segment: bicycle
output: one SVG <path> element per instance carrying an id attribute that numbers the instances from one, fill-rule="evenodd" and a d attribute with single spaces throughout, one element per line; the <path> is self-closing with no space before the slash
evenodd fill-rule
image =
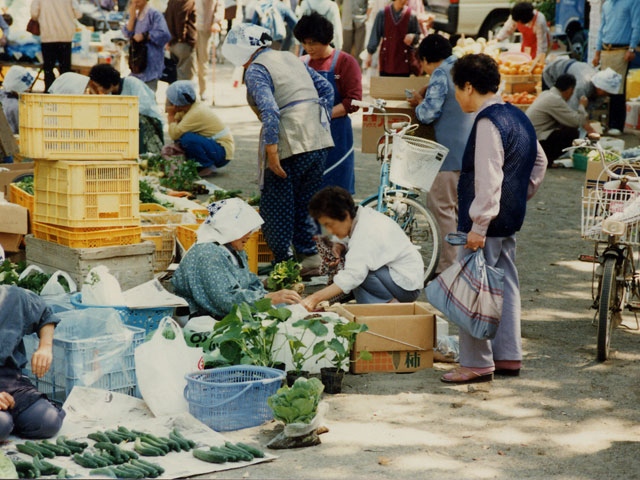
<path id="1" fill-rule="evenodd" d="M 569 150 L 584 147 L 597 151 L 602 165 L 602 171 L 594 188 L 583 189 L 581 231 L 582 238 L 595 241 L 593 256 L 581 256 L 580 260 L 593 262 L 592 285 L 592 308 L 596 310 L 594 321 L 597 325 L 597 361 L 605 361 L 609 356 L 610 345 L 613 329 L 622 324 L 622 313 L 625 308 L 634 313 L 638 330 L 638 319 L 635 312 L 640 311 L 640 286 L 633 249 L 640 244 L 640 166 L 615 154 L 616 160 L 607 163 L 605 152 L 599 142 L 599 135 L 591 134 L 585 139 L 577 140 Z"/>
<path id="2" fill-rule="evenodd" d="M 419 250 L 424 262 L 424 285 L 434 276 L 439 259 L 441 247 L 441 240 L 439 228 L 433 214 L 420 203 L 421 191 L 428 191 L 448 152 L 447 148 L 435 142 L 410 135 L 419 125 L 412 124 L 410 115 L 386 112 L 386 101 L 376 98 L 372 103 L 354 100 L 351 105 L 362 107 L 364 115 L 374 113 L 384 118 L 384 133 L 378 142 L 377 159 L 380 163 L 379 183 L 376 192 L 362 200 L 359 205 L 372 208 L 393 218 L 402 228 Z M 390 117 L 403 118 L 401 122 L 390 122 Z"/>

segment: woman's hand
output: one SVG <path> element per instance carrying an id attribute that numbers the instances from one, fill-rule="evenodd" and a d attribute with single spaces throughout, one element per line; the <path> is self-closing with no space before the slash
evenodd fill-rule
<path id="1" fill-rule="evenodd" d="M 413 43 L 415 38 L 415 34 L 406 34 L 403 41 L 406 45 L 411 46 Z"/>
<path id="2" fill-rule="evenodd" d="M 416 107 L 422 102 L 423 98 L 423 96 L 421 96 L 419 92 L 414 91 L 411 97 L 407 99 L 407 101 L 412 107 Z"/>
<path id="3" fill-rule="evenodd" d="M 32 372 L 39 378 L 45 375 L 45 374 L 49 369 L 52 363 L 52 351 L 51 347 L 44 347 L 40 346 L 34 353 L 31 360 L 32 368 Z"/>
<path id="4" fill-rule="evenodd" d="M 477 251 L 479 248 L 483 248 L 485 245 L 485 241 L 486 237 L 472 231 L 467 234 L 467 241 L 464 247 L 473 251 Z"/>
<path id="5" fill-rule="evenodd" d="M 276 175 L 282 178 L 287 178 L 287 174 L 282 167 L 280 161 L 277 144 L 269 144 L 271 145 L 266 145 L 267 165 L 270 170 Z"/>
<path id="6" fill-rule="evenodd" d="M 283 303 L 288 304 L 295 304 L 301 302 L 302 298 L 296 291 L 285 289 L 274 292 L 269 293 L 264 297 L 270 298 L 273 304 L 279 304 Z"/>
<path id="7" fill-rule="evenodd" d="M 338 242 L 334 242 L 332 246 L 332 253 L 336 258 L 336 260 L 329 262 L 327 262 L 328 265 L 332 267 L 338 265 L 343 255 L 346 250 L 346 246 L 343 244 Z"/>
<path id="8" fill-rule="evenodd" d="M 137 33 L 133 35 L 133 39 L 138 42 L 142 42 L 143 41 L 145 37 L 143 33 Z"/>
<path id="9" fill-rule="evenodd" d="M 5 392 L 0 392 L 0 411 L 4 411 L 12 409 L 15 405 L 15 401 L 14 399 L 9 393 Z"/>

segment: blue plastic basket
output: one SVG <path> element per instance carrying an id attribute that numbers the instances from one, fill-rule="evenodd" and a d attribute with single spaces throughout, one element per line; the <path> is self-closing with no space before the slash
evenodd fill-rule
<path id="1" fill-rule="evenodd" d="M 126 327 L 133 332 L 133 339 L 131 344 L 120 356 L 112 358 L 100 366 L 102 375 L 94 382 L 88 385 L 85 381 L 86 368 L 90 365 L 97 351 L 106 349 L 113 344 L 114 338 L 106 336 L 75 340 L 66 340 L 53 337 L 53 361 L 50 369 L 43 377 L 38 378 L 32 373 L 30 360 L 23 372 L 40 392 L 45 393 L 52 401 L 62 404 L 75 386 L 86 386 L 125 394 L 140 397 L 137 387 L 134 353 L 136 347 L 145 341 L 144 329 L 128 326 Z M 35 333 L 24 337 L 24 341 L 27 358 L 31 358 L 39 343 L 39 337 Z"/>
<path id="2" fill-rule="evenodd" d="M 157 329 L 160 322 L 165 316 L 173 317 L 174 307 L 162 307 L 134 309 L 124 306 L 108 306 L 83 304 L 82 301 L 81 293 L 76 293 L 71 296 L 71 304 L 77 308 L 112 308 L 118 311 L 123 321 L 126 325 L 132 326 L 144 329 L 146 335 Z"/>
<path id="3" fill-rule="evenodd" d="M 219 431 L 230 431 L 257 426 L 273 418 L 273 413 L 267 402 L 267 398 L 276 393 L 286 375 L 283 371 L 266 367 L 246 365 L 216 368 L 191 373 L 186 375 L 187 383 L 184 394 L 189 404 L 189 412 L 199 420 L 214 430 Z"/>

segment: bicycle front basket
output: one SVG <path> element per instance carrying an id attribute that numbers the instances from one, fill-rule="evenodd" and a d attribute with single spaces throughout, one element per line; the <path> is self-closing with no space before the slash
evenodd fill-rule
<path id="1" fill-rule="evenodd" d="M 448 153 L 449 149 L 437 143 L 423 138 L 410 136 L 394 136 L 392 147 L 392 156 L 390 168 L 390 181 L 404 187 L 415 188 L 424 191 L 429 191 L 433 182 L 443 163 Z"/>

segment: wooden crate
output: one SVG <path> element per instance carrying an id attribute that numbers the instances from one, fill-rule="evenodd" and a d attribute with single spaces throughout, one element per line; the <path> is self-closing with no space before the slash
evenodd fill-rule
<path id="1" fill-rule="evenodd" d="M 98 265 L 105 265 L 118 280 L 123 291 L 129 289 L 153 279 L 153 264 L 155 245 L 151 242 L 145 242 L 123 246 L 111 246 L 95 248 L 72 248 L 37 238 L 31 234 L 25 237 L 27 263 L 38 265 L 47 273 L 52 273 L 57 270 L 67 271 L 78 285 L 82 285 L 90 269 Z"/>

